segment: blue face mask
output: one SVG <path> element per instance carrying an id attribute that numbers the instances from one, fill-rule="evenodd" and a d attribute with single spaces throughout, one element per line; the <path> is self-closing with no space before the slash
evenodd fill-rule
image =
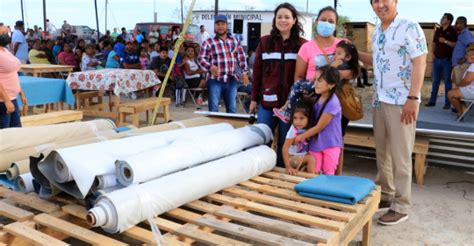
<path id="1" fill-rule="evenodd" d="M 334 24 L 327 22 L 323 21 L 319 21 L 317 25 L 317 32 L 320 36 L 324 37 L 328 37 L 332 35 L 334 35 L 333 34 L 335 30 L 335 24 Z"/>

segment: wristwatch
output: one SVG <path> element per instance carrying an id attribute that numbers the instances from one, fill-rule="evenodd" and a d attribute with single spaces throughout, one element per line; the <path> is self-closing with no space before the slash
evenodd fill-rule
<path id="1" fill-rule="evenodd" d="M 407 96 L 407 99 L 412 100 L 419 100 L 419 97 L 415 96 Z"/>

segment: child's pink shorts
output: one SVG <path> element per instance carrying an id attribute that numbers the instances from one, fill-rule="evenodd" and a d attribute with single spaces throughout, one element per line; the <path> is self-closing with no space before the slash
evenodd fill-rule
<path id="1" fill-rule="evenodd" d="M 310 151 L 309 154 L 313 156 L 315 158 L 316 162 L 316 169 L 315 167 L 316 172 L 320 172 L 322 170 L 324 174 L 334 175 L 337 168 L 341 149 L 340 147 L 332 147 L 324 150 L 320 152 L 314 152 Z"/>

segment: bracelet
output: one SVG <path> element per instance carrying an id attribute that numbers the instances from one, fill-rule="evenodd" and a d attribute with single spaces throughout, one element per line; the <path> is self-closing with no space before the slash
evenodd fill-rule
<path id="1" fill-rule="evenodd" d="M 419 97 L 415 96 L 407 96 L 407 99 L 412 100 L 419 100 Z"/>

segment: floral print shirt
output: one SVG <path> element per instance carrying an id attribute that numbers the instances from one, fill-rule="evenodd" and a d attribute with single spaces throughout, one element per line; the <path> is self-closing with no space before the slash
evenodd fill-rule
<path id="1" fill-rule="evenodd" d="M 412 59 L 428 53 L 426 38 L 422 29 L 418 23 L 396 16 L 393 21 L 387 29 L 383 32 L 381 22 L 376 27 L 372 39 L 374 76 L 374 87 L 375 91 L 374 95 L 373 106 L 376 107 L 382 102 L 394 105 L 404 105 L 407 99 L 411 85 L 411 75 L 413 71 L 413 66 Z"/>

